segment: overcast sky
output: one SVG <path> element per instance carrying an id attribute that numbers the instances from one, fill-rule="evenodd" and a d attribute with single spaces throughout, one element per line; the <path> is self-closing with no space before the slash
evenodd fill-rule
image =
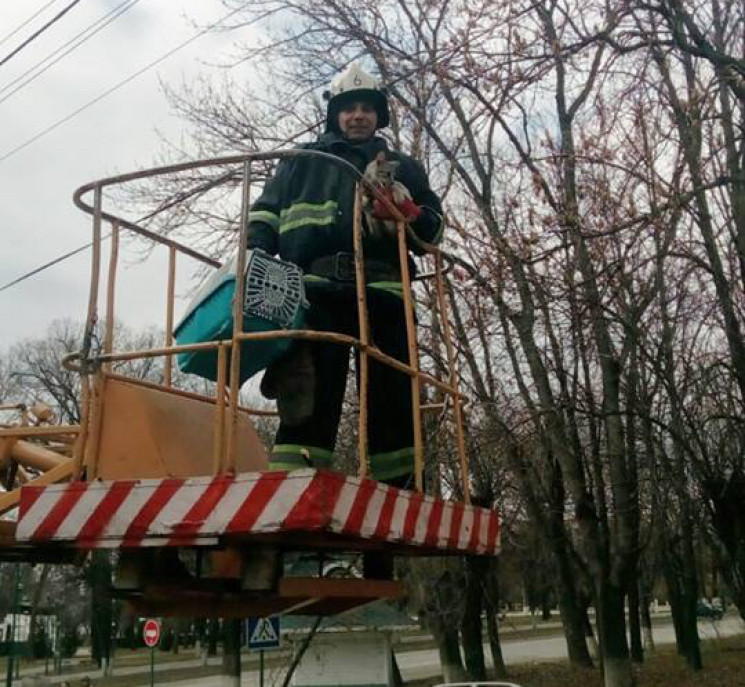
<path id="1" fill-rule="evenodd" d="M 22 150 L 2 160 L 13 149 L 199 32 L 191 23 L 210 24 L 228 13 L 218 0 L 139 0 L 133 7 L 30 84 L 0 104 L 0 286 L 91 239 L 91 220 L 72 205 L 72 194 L 77 187 L 95 179 L 151 165 L 158 148 L 157 128 L 175 138 L 183 126 L 169 111 L 157 80 L 176 83 L 210 70 L 204 63 L 216 61 L 229 47 L 229 37 L 205 34 L 156 66 Z M 0 353 L 23 338 L 41 337 L 52 319 L 64 316 L 83 321 L 88 297 L 90 254 L 89 250 L 0 294 Z M 120 4 L 122 0 L 81 0 L 56 24 L 0 67 L 0 101 L 8 95 L 7 85 L 87 27 Z M 124 260 L 118 317 L 133 327 L 163 323 L 165 278 L 164 260 L 143 266 Z M 0 5 L 0 41 L 43 6 L 50 0 L 1 0 Z M 56 0 L 28 25 L 0 44 L 0 61 L 32 33 L 69 4 L 71 0 Z M 187 268 L 180 273 L 179 290 L 186 291 Z"/>

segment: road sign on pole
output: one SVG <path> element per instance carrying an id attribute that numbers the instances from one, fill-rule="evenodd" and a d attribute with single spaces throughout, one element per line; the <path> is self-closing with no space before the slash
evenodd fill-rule
<path id="1" fill-rule="evenodd" d="M 248 619 L 246 632 L 247 644 L 249 649 L 257 649 L 262 650 L 279 648 L 280 644 L 280 616 L 273 616 L 267 618 L 253 617 Z"/>
<path id="2" fill-rule="evenodd" d="M 158 621 L 154 619 L 148 619 L 143 626 L 143 640 L 147 647 L 154 647 L 159 643 L 161 629 Z"/>
<path id="3" fill-rule="evenodd" d="M 155 682 L 154 677 L 155 647 L 159 642 L 161 630 L 160 623 L 154 619 L 147 619 L 143 627 L 143 638 L 145 645 L 151 649 L 150 662 L 150 683 L 151 687 L 154 687 Z"/>

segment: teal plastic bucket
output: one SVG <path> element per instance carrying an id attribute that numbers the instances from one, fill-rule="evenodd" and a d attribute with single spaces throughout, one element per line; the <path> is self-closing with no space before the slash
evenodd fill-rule
<path id="1" fill-rule="evenodd" d="M 247 251 L 245 290 L 243 296 L 243 331 L 251 333 L 300 329 L 305 328 L 308 307 L 300 268 L 293 264 L 274 258 L 259 250 Z M 176 344 L 183 345 L 231 339 L 233 331 L 233 302 L 236 278 L 236 259 L 234 258 L 216 271 L 195 296 L 174 332 Z M 268 366 L 287 351 L 292 344 L 292 339 L 278 338 L 265 341 L 245 341 L 241 346 L 240 384 Z M 212 381 L 217 379 L 217 348 L 209 350 L 182 353 L 177 356 L 179 369 Z"/>

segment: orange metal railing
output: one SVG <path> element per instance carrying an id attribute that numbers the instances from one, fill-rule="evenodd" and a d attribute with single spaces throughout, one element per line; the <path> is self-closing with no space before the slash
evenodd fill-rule
<path id="1" fill-rule="evenodd" d="M 239 410 L 257 414 L 267 414 L 260 410 L 239 408 L 239 371 L 242 352 L 240 342 L 284 337 L 329 342 L 355 347 L 359 352 L 360 370 L 358 433 L 358 474 L 363 477 L 368 474 L 367 432 L 368 411 L 367 396 L 369 357 L 391 366 L 410 376 L 413 413 L 416 489 L 423 491 L 423 441 L 421 395 L 422 385 L 432 385 L 449 399 L 455 433 L 464 500 L 469 501 L 468 474 L 469 469 L 463 433 L 463 397 L 459 390 L 455 351 L 451 337 L 442 254 L 437 247 L 424 243 L 413 234 L 402 216 L 389 204 L 389 208 L 398 218 L 398 245 L 408 343 L 408 362 L 402 362 L 384 354 L 370 341 L 364 272 L 361 197 L 363 187 L 386 203 L 386 199 L 362 177 L 356 168 L 338 157 L 326 153 L 293 149 L 200 160 L 101 179 L 79 188 L 74 195 L 75 204 L 93 217 L 93 250 L 90 293 L 83 350 L 66 359 L 66 367 L 77 369 L 82 375 L 82 420 L 75 447 L 75 476 L 81 476 L 84 466 L 89 480 L 97 475 L 95 448 L 101 429 L 103 372 L 109 371 L 112 362 L 164 356 L 164 388 L 180 393 L 173 386 L 172 360 L 174 355 L 189 351 L 217 349 L 218 373 L 214 396 L 215 422 L 213 467 L 215 473 L 235 470 L 236 424 Z M 155 233 L 137 223 L 106 211 L 103 206 L 103 190 L 134 181 L 212 167 L 241 167 L 241 214 L 237 256 L 236 293 L 243 293 L 248 223 L 250 219 L 252 162 L 279 160 L 303 155 L 320 156 L 357 180 L 354 216 L 355 274 L 358 300 L 359 338 L 328 332 L 306 330 L 248 333 L 242 331 L 242 299 L 234 299 L 234 330 L 230 339 L 183 346 L 173 345 L 175 285 L 178 257 L 186 256 L 216 268 L 220 263 L 190 247 Z M 162 347 L 140 351 L 115 352 L 113 329 L 116 311 L 116 289 L 120 233 L 124 228 L 168 249 L 168 273 L 166 289 L 165 341 Z M 433 279 L 446 352 L 448 380 L 440 379 L 420 369 L 413 295 L 407 246 L 413 242 L 433 257 L 434 269 L 428 277 Z M 105 325 L 102 354 L 94 353 L 92 344 L 98 319 L 102 255 L 102 228 L 104 221 L 111 225 L 111 244 L 106 288 Z M 232 170 L 210 183 L 214 186 L 236 178 Z M 93 202 L 89 203 L 84 199 L 92 192 Z"/>

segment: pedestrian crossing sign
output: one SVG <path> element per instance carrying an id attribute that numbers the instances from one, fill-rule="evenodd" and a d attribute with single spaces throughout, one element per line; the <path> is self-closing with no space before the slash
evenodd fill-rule
<path id="1" fill-rule="evenodd" d="M 246 632 L 247 644 L 249 649 L 277 649 L 280 645 L 280 616 L 273 616 L 269 617 L 252 617 L 247 619 L 246 626 Z"/>

